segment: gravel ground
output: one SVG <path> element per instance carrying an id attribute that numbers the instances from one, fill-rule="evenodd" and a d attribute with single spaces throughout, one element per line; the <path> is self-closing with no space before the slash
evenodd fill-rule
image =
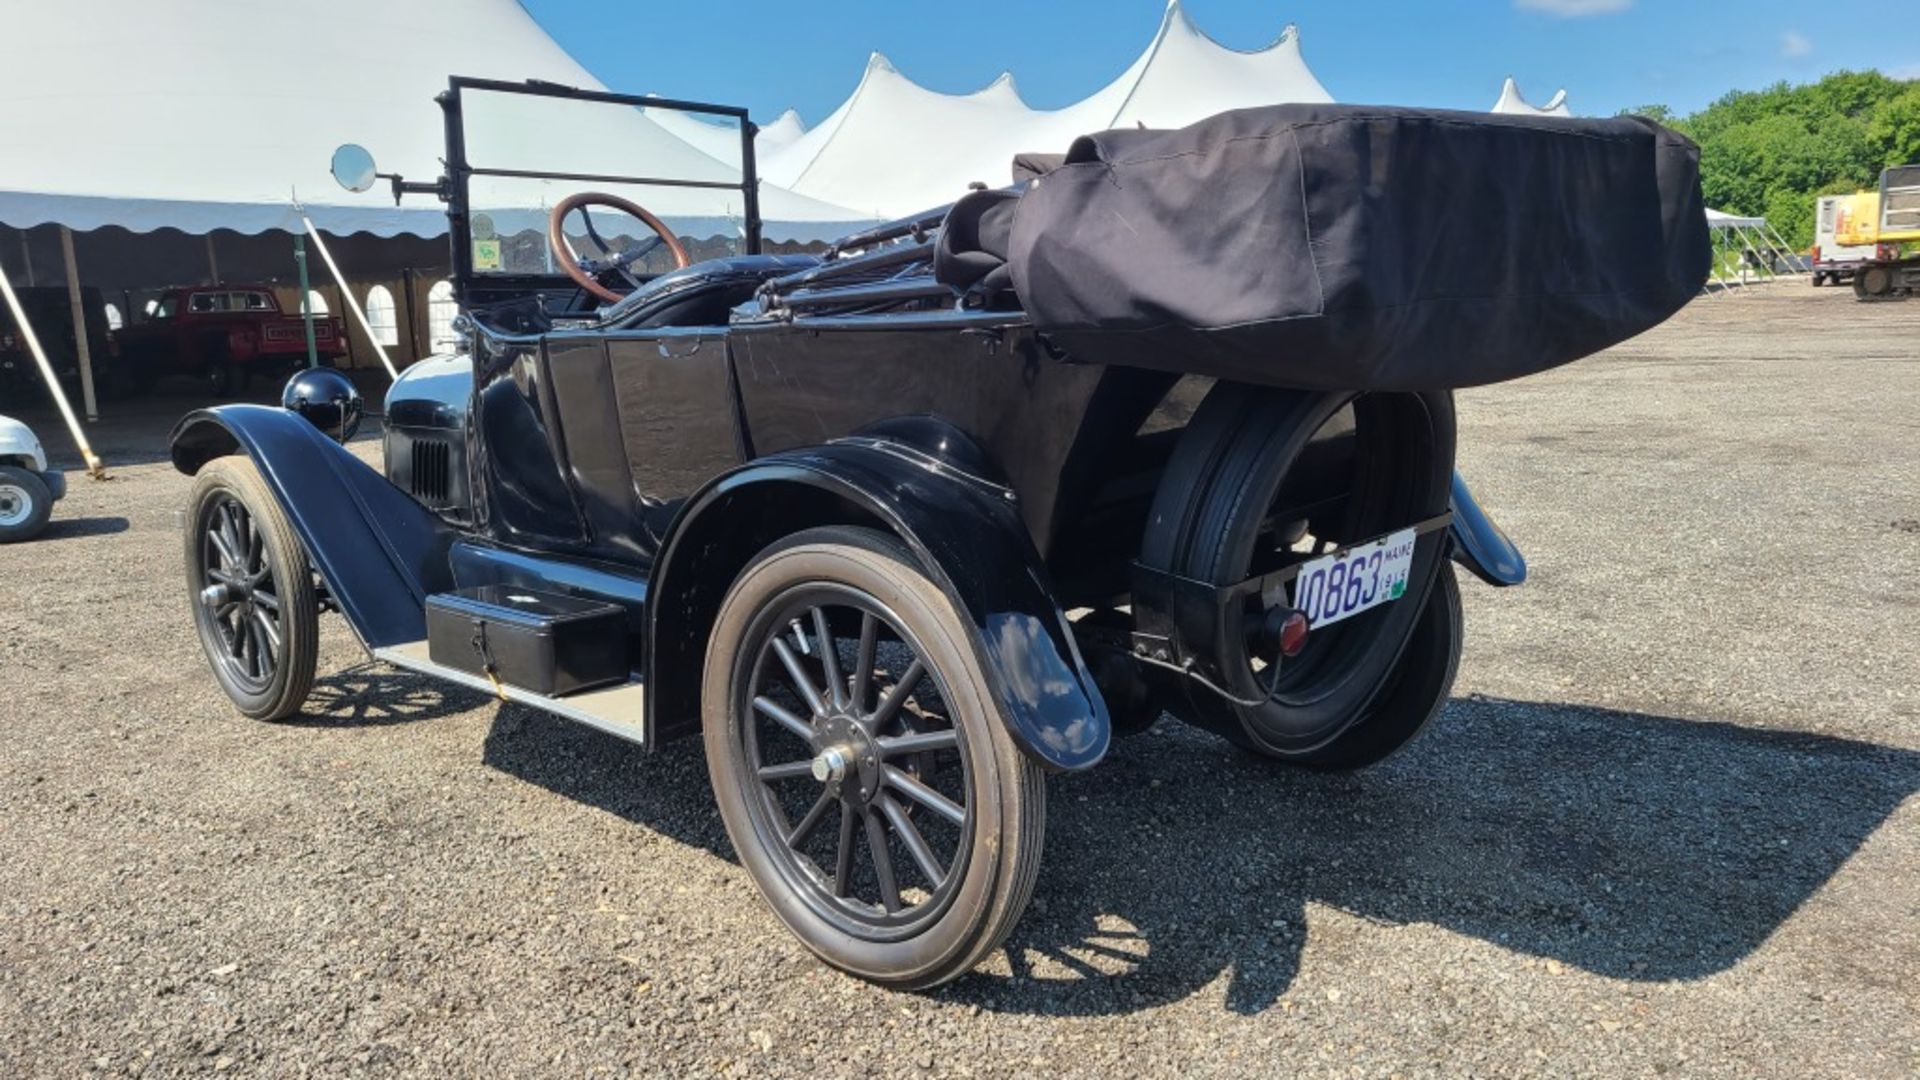
<path id="1" fill-rule="evenodd" d="M 0 555 L 0 1074 L 579 1075 L 602 1071 L 775 1075 L 1458 1074 L 1915 1075 L 1920 1061 L 1920 303 L 1857 305 L 1847 292 L 1782 285 L 1698 302 L 1669 325 L 1602 356 L 1534 380 L 1462 394 L 1463 472 L 1531 559 L 1533 578 L 1519 591 L 1466 586 L 1469 643 L 1454 702 L 1408 753 L 1356 777 L 1320 777 L 1263 767 L 1169 721 L 1119 747 L 1099 770 L 1052 782 L 1047 864 L 1035 903 L 1004 956 L 933 995 L 885 993 L 822 968 L 779 928 L 734 860 L 711 802 L 697 739 L 650 754 L 555 719 L 364 664 L 343 625 L 329 623 L 315 701 L 296 723 L 257 726 L 234 715 L 207 674 L 189 625 L 171 516 L 188 487 L 162 460 L 174 403 L 149 402 L 99 434 L 116 480 L 77 483 L 48 537 Z"/>

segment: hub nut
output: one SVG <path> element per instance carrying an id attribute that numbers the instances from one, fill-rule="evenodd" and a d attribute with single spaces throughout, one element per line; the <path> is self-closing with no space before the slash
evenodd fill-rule
<path id="1" fill-rule="evenodd" d="M 823 751 L 811 761 L 811 775 L 818 781 L 824 783 L 838 782 L 844 777 L 849 761 L 844 751 L 837 747 L 832 747 Z"/>

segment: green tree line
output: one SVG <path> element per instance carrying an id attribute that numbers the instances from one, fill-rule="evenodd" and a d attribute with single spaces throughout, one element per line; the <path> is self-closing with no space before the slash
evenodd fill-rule
<path id="1" fill-rule="evenodd" d="M 1920 80 L 1897 80 L 1875 71 L 1840 71 L 1811 84 L 1791 85 L 1783 82 L 1759 91 L 1735 91 L 1684 118 L 1661 105 L 1626 111 L 1651 117 L 1686 134 L 1700 145 L 1703 191 L 1708 205 L 1730 213 L 1765 216 L 1786 240 L 1801 250 L 1812 243 L 1816 197 L 1872 189 L 1887 166 L 1920 162 Z"/>

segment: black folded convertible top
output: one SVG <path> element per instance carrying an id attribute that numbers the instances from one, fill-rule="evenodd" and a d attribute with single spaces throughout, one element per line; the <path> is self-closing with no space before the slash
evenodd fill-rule
<path id="1" fill-rule="evenodd" d="M 1191 372 L 1250 382 L 1327 389 L 1441 389 L 1512 379 L 1577 359 L 1657 325 L 1697 294 L 1708 272 L 1709 251 L 1695 145 L 1676 133 L 1642 119 L 1576 120 L 1358 106 L 1290 105 L 1225 113 L 1178 131 L 1116 130 L 1079 138 L 1062 161 L 1026 155 L 1018 167 L 1032 182 L 1017 200 L 984 193 L 956 206 L 953 219 L 976 219 L 954 233 L 1002 249 L 975 252 L 1004 260 L 1015 293 L 1037 328 L 1079 360 Z"/>

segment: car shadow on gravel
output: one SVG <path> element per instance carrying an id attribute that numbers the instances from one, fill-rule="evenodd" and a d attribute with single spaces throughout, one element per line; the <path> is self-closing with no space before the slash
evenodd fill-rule
<path id="1" fill-rule="evenodd" d="M 43 532 L 37 539 L 42 542 L 67 539 L 111 535 L 126 532 L 130 527 L 129 519 L 119 516 L 106 516 L 63 518 L 56 513 Z"/>
<path id="2" fill-rule="evenodd" d="M 388 668 L 383 664 L 367 662 L 316 679 L 301 712 L 281 723 L 297 727 L 366 727 L 426 721 L 481 707 L 489 697 L 446 682 Z"/>
<path id="3" fill-rule="evenodd" d="M 1330 908 L 1382 925 L 1431 924 L 1521 953 L 1612 978 L 1648 981 L 1692 980 L 1724 970 L 1748 956 L 1823 885 L 1920 784 L 1920 753 L 1825 736 L 1570 705 L 1474 697 L 1456 699 L 1408 752 L 1369 772 L 1335 777 L 1276 767 L 1171 720 L 1120 744 L 1098 769 L 1050 781 L 1047 856 L 1033 904 L 1000 957 L 937 995 L 995 1011 L 1047 1015 L 1115 1015 L 1187 997 L 1225 976 L 1224 1006 L 1242 1014 L 1267 1010 L 1290 988 L 1299 969 L 1310 907 Z M 484 750 L 489 766 L 730 859 L 696 739 L 651 754 L 556 719 L 511 706 L 501 708 Z"/>

